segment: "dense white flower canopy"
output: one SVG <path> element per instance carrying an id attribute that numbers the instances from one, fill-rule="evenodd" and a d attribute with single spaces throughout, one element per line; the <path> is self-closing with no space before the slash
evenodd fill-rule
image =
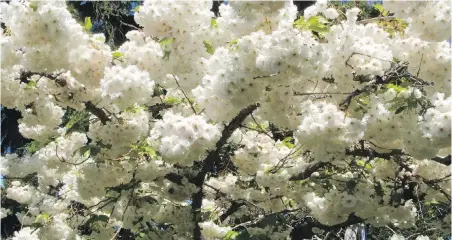
<path id="1" fill-rule="evenodd" d="M 23 226 L 11 239 L 112 239 L 120 229 L 128 229 L 142 239 L 232 239 L 246 232 L 247 236 L 265 235 L 269 239 L 289 239 L 298 222 L 309 221 L 317 228 L 327 230 L 359 223 L 380 227 L 389 225 L 401 229 L 412 228 L 417 220 L 420 200 L 450 204 L 451 107 L 451 47 L 447 41 L 451 36 L 451 5 L 446 1 L 411 2 L 385 1 L 383 5 L 398 22 L 408 25 L 392 34 L 381 24 L 384 19 L 360 20 L 358 7 L 343 12 L 322 0 L 305 10 L 304 15 L 297 20 L 297 8 L 291 1 L 233 1 L 220 6 L 220 17 L 214 18 L 210 1 L 170 1 L 146 0 L 135 15 L 135 20 L 143 29 L 127 32 L 127 41 L 114 52 L 106 43 L 103 34 L 90 34 L 73 19 L 64 2 L 56 1 L 29 2 L 17 0 L 0 4 L 0 21 L 7 27 L 1 31 L 1 105 L 21 112 L 19 132 L 41 146 L 37 151 L 2 156 L 0 170 L 5 179 L 12 179 L 5 190 L 6 197 L 26 207 L 15 213 Z M 73 112 L 86 117 L 89 126 L 83 130 L 74 130 L 64 117 Z M 450 229 L 450 210 L 436 228 Z M 285 221 L 264 225 L 273 216 L 283 216 Z M 1 208 L 1 218 L 12 212 Z M 391 239 L 403 239 L 402 235 L 394 234 Z M 429 239 L 426 235 L 415 239 Z"/>

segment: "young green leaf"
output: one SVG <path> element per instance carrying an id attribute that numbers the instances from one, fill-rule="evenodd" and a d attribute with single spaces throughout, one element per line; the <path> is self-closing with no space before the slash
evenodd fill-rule
<path id="1" fill-rule="evenodd" d="M 212 18 L 211 21 L 211 28 L 218 28 L 218 24 L 216 20 L 217 19 Z"/>
<path id="2" fill-rule="evenodd" d="M 91 31 L 92 27 L 92 25 L 91 18 L 89 17 L 85 17 L 84 23 L 84 27 L 86 31 Z"/>
<path id="3" fill-rule="evenodd" d="M 34 4 L 31 3 L 29 6 L 33 11 L 37 11 L 37 9 L 38 7 Z"/>
<path id="4" fill-rule="evenodd" d="M 177 104 L 182 102 L 182 100 L 178 98 L 170 96 L 168 96 L 164 101 L 164 103 L 172 105 Z"/>
<path id="5" fill-rule="evenodd" d="M 373 7 L 379 11 L 381 13 L 385 12 L 384 11 L 384 7 L 380 4 L 374 4 Z"/>
<path id="6" fill-rule="evenodd" d="M 215 49 L 213 45 L 210 41 L 204 40 L 203 43 L 206 49 L 206 52 L 210 54 L 213 54 L 215 51 Z"/>
<path id="7" fill-rule="evenodd" d="M 291 142 L 293 141 L 292 137 L 285 137 L 287 138 L 283 139 L 282 144 L 290 149 L 294 148 L 296 146 Z"/>
<path id="8" fill-rule="evenodd" d="M 229 231 L 228 231 L 223 239 L 224 240 L 232 240 L 236 239 L 236 237 L 241 233 L 237 232 L 236 232 L 232 230 L 231 230 Z"/>
<path id="9" fill-rule="evenodd" d="M 123 54 L 122 53 L 118 51 L 114 51 L 113 53 L 112 51 L 112 55 L 113 59 L 117 59 L 123 56 Z"/>

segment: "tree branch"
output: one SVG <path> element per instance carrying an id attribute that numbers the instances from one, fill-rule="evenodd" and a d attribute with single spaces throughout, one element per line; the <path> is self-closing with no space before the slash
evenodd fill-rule
<path id="1" fill-rule="evenodd" d="M 326 165 L 326 162 L 311 162 L 313 163 L 309 163 L 305 170 L 302 172 L 296 175 L 289 178 L 290 181 L 304 180 L 311 176 L 311 174 L 318 170 L 322 167 Z"/>
<path id="2" fill-rule="evenodd" d="M 448 166 L 451 165 L 451 155 L 449 155 L 443 158 L 439 157 L 435 157 L 430 160 L 443 164 Z"/>
<path id="3" fill-rule="evenodd" d="M 230 207 L 219 217 L 220 221 L 221 222 L 222 222 L 226 219 L 231 215 L 240 209 L 241 205 L 242 206 L 246 204 L 243 202 L 241 202 L 233 201 Z"/>
<path id="4" fill-rule="evenodd" d="M 152 115 L 154 117 L 158 115 L 160 111 L 165 110 L 163 109 L 168 109 L 173 107 L 173 105 L 169 104 L 161 103 L 160 103 L 150 106 L 147 108 L 148 110 Z"/>
<path id="5" fill-rule="evenodd" d="M 219 140 L 217 141 L 215 150 L 209 153 L 203 163 L 201 171 L 194 177 L 192 183 L 199 187 L 199 191 L 198 191 L 192 195 L 192 209 L 194 225 L 193 236 L 193 240 L 201 240 L 201 231 L 200 227 L 198 223 L 202 221 L 200 211 L 202 204 L 203 196 L 203 192 L 202 190 L 207 173 L 211 170 L 216 159 L 219 158 L 220 149 L 227 143 L 227 140 L 232 134 L 249 115 L 255 110 L 256 110 L 259 104 L 253 104 L 241 110 L 237 116 L 223 129 L 222 134 Z"/>
<path id="6" fill-rule="evenodd" d="M 85 103 L 85 107 L 87 110 L 89 112 L 94 115 L 95 115 L 105 126 L 106 122 L 110 121 L 110 119 L 102 109 L 98 108 L 90 101 L 89 101 Z"/>
<path id="7" fill-rule="evenodd" d="M 59 75 L 42 72 L 22 71 L 19 78 L 20 82 L 25 83 L 30 83 L 29 78 L 32 76 L 37 75 L 48 78 L 54 81 L 57 85 L 61 87 L 65 87 L 67 84 L 65 80 L 63 79 L 58 79 Z M 85 103 L 85 107 L 87 111 L 99 118 L 102 123 L 102 124 L 106 124 L 106 122 L 110 121 L 110 119 L 107 115 L 102 109 L 98 108 L 90 101 L 86 102 Z"/>

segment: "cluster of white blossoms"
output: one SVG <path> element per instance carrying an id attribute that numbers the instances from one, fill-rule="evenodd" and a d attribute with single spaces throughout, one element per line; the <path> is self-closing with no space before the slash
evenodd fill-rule
<path id="1" fill-rule="evenodd" d="M 451 35 L 450 23 L 451 21 L 451 5 L 446 1 L 437 1 L 430 3 L 419 1 L 412 1 L 402 4 L 393 0 L 388 1 L 384 1 L 382 5 L 390 11 L 395 13 L 395 15 L 402 18 L 406 18 L 409 24 L 408 28 L 406 30 L 406 34 L 409 36 L 417 37 L 424 40 L 431 41 L 443 41 L 449 39 Z"/>
<path id="2" fill-rule="evenodd" d="M 12 240 L 40 240 L 40 238 L 38 236 L 40 229 L 36 230 L 30 227 L 24 227 L 19 231 L 15 232 L 14 237 L 12 237 Z"/>
<path id="3" fill-rule="evenodd" d="M 245 175 L 256 175 L 256 181 L 261 186 L 285 186 L 290 175 L 287 171 L 280 171 L 276 174 L 269 174 L 267 171 L 282 161 L 286 162 L 291 165 L 302 164 L 303 162 L 295 153 L 295 149 L 291 149 L 284 145 L 279 141 L 275 142 L 271 137 L 254 131 L 250 131 L 237 134 L 240 136 L 234 136 L 236 143 L 245 146 L 235 151 L 232 161 L 237 168 L 239 172 Z M 276 181 L 280 181 L 280 184 L 277 184 Z"/>
<path id="4" fill-rule="evenodd" d="M 328 1 L 326 0 L 318 0 L 320 1 L 316 1 L 315 4 L 309 7 L 304 10 L 304 17 L 307 19 L 311 18 L 310 17 L 318 15 L 320 13 L 324 14 L 328 19 L 336 19 L 339 15 L 338 11 L 334 8 L 328 8 Z"/>
<path id="5" fill-rule="evenodd" d="M 104 77 L 101 81 L 102 98 L 105 100 L 104 104 L 108 107 L 117 107 L 117 111 L 121 111 L 136 104 L 140 105 L 148 103 L 152 96 L 155 83 L 150 78 L 148 73 L 141 71 L 134 65 L 131 65 L 124 68 L 119 66 L 114 66 L 111 68 L 106 68 Z"/>
<path id="6" fill-rule="evenodd" d="M 219 226 L 213 222 L 203 222 L 198 224 L 200 226 L 202 230 L 201 231 L 202 235 L 208 239 L 214 239 L 223 238 L 230 229 L 231 231 L 231 227 L 223 227 Z"/>
<path id="7" fill-rule="evenodd" d="M 222 121 L 226 122 L 230 120 L 243 108 L 253 101 L 257 101 L 262 97 L 266 83 L 260 79 L 253 78 L 260 75 L 260 71 L 255 68 L 256 54 L 255 49 L 261 44 L 265 35 L 262 31 L 253 33 L 238 40 L 237 43 L 229 48 L 225 47 L 218 48 L 206 64 L 207 73 L 202 80 L 202 84 L 192 91 L 196 101 L 201 107 L 205 108 L 205 113 L 208 118 L 217 121 Z M 239 49 L 234 50 L 235 46 Z"/>
<path id="8" fill-rule="evenodd" d="M 170 163 L 179 164 L 184 166 L 188 166 L 192 165 L 194 161 L 198 161 L 205 154 L 206 150 L 212 148 L 217 140 L 220 136 L 220 128 L 216 125 L 209 124 L 203 116 L 197 115 L 193 115 L 186 117 L 182 116 L 179 114 L 170 111 L 163 114 L 163 119 L 155 123 L 150 133 L 149 144 L 158 148 L 160 153 L 163 157 L 163 160 Z"/>
<path id="9" fill-rule="evenodd" d="M 389 110 L 386 102 L 395 98 L 397 94 L 392 91 L 394 90 L 389 90 L 380 96 L 370 96 L 369 102 L 369 106 L 371 106 L 363 118 L 367 128 L 366 127 L 365 139 L 367 139 L 379 147 L 390 149 L 401 147 L 400 136 L 407 123 L 405 119 L 410 119 L 401 115 L 397 115 L 392 111 Z M 413 126 L 411 124 L 407 126 Z"/>
<path id="10" fill-rule="evenodd" d="M 305 79 L 316 79 L 320 73 L 325 72 L 322 68 L 326 67 L 322 64 L 326 59 L 326 54 L 318 43 L 313 37 L 311 33 L 304 31 L 301 32 L 295 29 L 279 29 L 272 32 L 272 34 L 266 35 L 262 43 L 262 47 L 257 49 L 256 66 L 264 75 L 268 75 L 277 73 L 289 77 L 299 76 L 302 72 Z M 276 86 L 281 84 L 285 84 L 285 78 L 280 76 L 280 79 L 269 81 L 270 86 Z"/>
<path id="11" fill-rule="evenodd" d="M 20 181 L 14 181 L 10 184 L 13 185 L 7 189 L 6 192 L 6 197 L 10 199 L 14 200 L 22 204 L 25 204 L 30 203 L 35 193 L 33 188 L 30 185 L 22 186 Z"/>
<path id="12" fill-rule="evenodd" d="M 135 21 L 141 26 L 142 26 L 147 36 L 168 37 L 182 38 L 190 35 L 192 29 L 197 28 L 204 28 L 210 26 L 210 20 L 213 16 L 213 13 L 209 10 L 211 3 L 207 1 L 198 1 L 194 2 L 180 1 L 172 1 L 164 3 L 160 1 L 146 1 L 139 9 L 139 10 L 135 15 Z M 188 17 L 191 21 L 186 21 Z"/>
<path id="13" fill-rule="evenodd" d="M 155 69 L 150 70 L 150 72 L 156 72 L 164 70 L 168 73 L 176 74 L 181 79 L 180 83 L 181 87 L 188 90 L 197 86 L 202 78 L 204 68 L 201 58 L 209 56 L 205 50 L 203 41 L 207 39 L 213 14 L 210 10 L 212 2 L 206 1 L 198 1 L 194 2 L 180 1 L 174 1 L 164 2 L 158 1 L 147 1 L 140 7 L 138 12 L 134 16 L 136 22 L 143 27 L 143 31 L 148 37 L 153 36 L 159 37 L 162 50 L 163 50 L 163 63 Z M 154 46 L 150 45 L 152 52 L 146 53 L 153 56 L 149 59 L 156 59 L 162 52 L 156 52 Z M 172 87 L 177 86 L 172 79 L 164 84 L 165 87 Z M 155 75 L 151 73 L 151 76 Z"/>
<path id="14" fill-rule="evenodd" d="M 330 161 L 330 155 L 335 155 L 339 153 L 344 153 L 346 147 L 360 139 L 364 136 L 364 126 L 361 121 L 353 118 L 346 117 L 345 113 L 337 109 L 336 105 L 325 103 L 327 102 L 313 102 L 308 100 L 302 104 L 301 122 L 295 135 L 299 143 L 303 148 L 312 152 L 315 156 L 315 158 L 321 161 Z M 318 141 L 326 144 L 318 145 Z"/>
<path id="15" fill-rule="evenodd" d="M 19 120 L 19 130 L 22 135 L 27 138 L 36 140 L 41 142 L 45 142 L 49 138 L 57 134 L 58 127 L 64 114 L 64 110 L 60 107 L 55 104 L 52 100 L 52 95 L 47 98 L 39 98 L 35 100 L 31 107 L 26 109 L 22 112 L 23 118 Z"/>
<path id="16" fill-rule="evenodd" d="M 80 81 L 83 85 L 89 88 L 95 88 L 99 87 L 99 82 L 104 75 L 104 70 L 109 65 L 112 60 L 112 56 L 110 47 L 105 44 L 105 36 L 102 34 L 94 34 L 88 39 L 88 44 L 80 45 L 79 47 L 72 49 L 69 55 L 69 63 L 71 71 L 75 78 Z"/>
<path id="17" fill-rule="evenodd" d="M 134 112 L 123 112 L 115 117 L 109 122 L 106 125 L 99 121 L 90 124 L 88 135 L 89 138 L 96 142 L 98 141 L 105 145 L 111 145 L 111 149 L 107 152 L 113 156 L 119 153 L 127 152 L 131 144 L 135 144 L 143 140 L 148 136 L 149 130 L 149 113 L 140 109 Z"/>
<path id="18" fill-rule="evenodd" d="M 0 210 L 0 218 L 14 213 L 24 227 L 10 239 L 111 239 L 118 226 L 150 239 L 217 239 L 245 232 L 254 236 L 265 235 L 271 239 L 288 239 L 297 227 L 292 224 L 261 225 L 277 214 L 301 220 L 307 209 L 318 227 L 329 229 L 348 221 L 353 216 L 376 227 L 414 228 L 418 222 L 419 201 L 450 202 L 450 171 L 443 163 L 451 153 L 451 46 L 445 40 L 450 37 L 450 7 L 443 1 L 401 3 L 396 1 L 384 1 L 384 7 L 409 23 L 406 31 L 394 34 L 380 24 L 388 19 L 358 21 L 360 9 L 350 8 L 343 14 L 325 0 L 320 0 L 303 12 L 305 22 L 318 20 L 324 32 L 317 34 L 312 25 L 301 26 L 293 23 L 297 18 L 297 8 L 292 1 L 232 1 L 220 5 L 218 18 L 211 11 L 212 1 L 170 1 L 146 0 L 135 12 L 134 19 L 142 28 L 126 33 L 127 40 L 115 51 L 105 44 L 105 35 L 87 33 L 72 17 L 64 2 L 32 2 L 16 0 L 0 4 L 0 22 L 6 26 L 0 33 L 2 106 L 20 111 L 19 130 L 24 137 L 33 141 L 23 153 L 2 155 L 0 169 L 7 182 L 4 196 L 22 205 L 24 211 L 14 212 L 7 207 Z M 406 192 L 411 190 L 405 182 L 416 183 L 420 199 L 405 199 Z M 450 213 L 437 224 L 450 224 Z M 91 233 L 82 235 L 79 226 L 90 228 Z M 74 112 L 88 117 L 82 119 L 72 116 Z M 394 234 L 393 239 L 404 239 Z"/>
<path id="19" fill-rule="evenodd" d="M 408 239 L 403 236 L 404 235 L 395 234 L 391 236 L 390 240 L 403 240 Z M 415 240 L 430 240 L 430 238 L 428 236 L 420 235 L 416 237 Z M 444 239 L 442 238 L 437 238 L 440 239 Z"/>
<path id="20" fill-rule="evenodd" d="M 446 99 L 444 94 L 438 93 L 434 95 L 433 94 L 431 102 L 435 106 L 426 110 L 425 114 L 421 117 L 421 121 L 419 124 L 424 137 L 426 137 L 432 140 L 432 144 L 438 148 L 443 148 L 450 147 L 451 130 L 452 108 L 451 110 L 452 103 L 452 99 L 449 95 Z"/>
<path id="21" fill-rule="evenodd" d="M 166 70 L 162 64 L 162 60 L 164 53 L 159 43 L 152 39 L 151 37 L 147 36 L 141 31 L 134 30 L 129 32 L 125 35 L 129 41 L 126 42 L 119 47 L 118 52 L 123 55 L 120 59 L 119 64 L 126 64 L 134 66 L 137 66 L 140 70 L 149 72 L 150 78 L 160 84 L 162 83 L 161 81 L 166 74 Z"/>
<path id="22" fill-rule="evenodd" d="M 270 33 L 279 28 L 291 28 L 293 21 L 297 15 L 297 10 L 296 6 L 286 1 L 231 1 L 228 5 L 223 4 L 219 6 L 220 16 L 215 20 L 219 26 L 219 30 L 215 33 L 219 35 L 218 40 L 224 40 L 229 41 L 232 39 L 237 39 L 250 34 L 261 30 L 267 33 Z"/>
<path id="23" fill-rule="evenodd" d="M 353 80 L 353 75 L 383 75 L 384 71 L 390 68 L 393 55 L 389 46 L 390 41 L 389 34 L 375 24 L 369 24 L 363 25 L 356 22 L 357 16 L 360 10 L 357 7 L 347 11 L 347 20 L 340 25 L 333 25 L 330 30 L 324 37 L 329 41 L 325 45 L 325 50 L 329 56 L 327 63 L 330 67 L 325 73 L 325 77 L 333 77 L 335 82 L 334 89 L 341 92 L 347 92 L 360 87 L 359 83 Z"/>
<path id="24" fill-rule="evenodd" d="M 13 1 L 9 4 L 4 2 L 0 4 L 1 12 L 0 19 L 7 25 L 9 30 L 14 34 L 8 37 L 14 44 L 14 48 L 17 52 L 19 48 L 23 57 L 20 57 L 21 63 L 24 67 L 33 71 L 52 71 L 69 67 L 68 60 L 68 55 L 73 48 L 88 40 L 88 35 L 83 33 L 82 26 L 80 26 L 67 10 L 65 2 L 51 2 L 45 1 L 27 2 Z"/>
<path id="25" fill-rule="evenodd" d="M 372 217 L 369 222 L 376 226 L 384 226 L 391 222 L 396 226 L 402 228 L 408 228 L 413 224 L 417 215 L 416 212 L 416 208 L 411 200 L 407 201 L 403 206 L 396 207 L 385 205 L 379 205 L 378 201 L 371 195 L 375 194 L 368 184 L 364 183 L 358 183 L 352 194 L 345 190 L 334 189 L 320 196 L 313 192 L 308 193 L 304 195 L 303 199 L 308 207 L 311 209 L 313 215 L 322 223 L 328 225 L 334 225 L 346 221 L 350 213 L 355 213 L 357 217 L 366 218 Z M 389 198 L 387 194 L 383 199 L 386 203 Z M 332 211 L 336 214 L 329 214 L 327 213 Z"/>
<path id="26" fill-rule="evenodd" d="M 450 69 L 451 62 L 452 50 L 449 43 L 447 41 L 437 42 L 430 42 L 414 37 L 408 37 L 410 38 L 396 39 L 391 45 L 391 49 L 395 58 L 409 63 L 408 71 L 413 75 L 432 83 L 433 85 L 425 90 L 430 94 L 440 91 L 450 96 L 451 76 L 451 67 Z"/>

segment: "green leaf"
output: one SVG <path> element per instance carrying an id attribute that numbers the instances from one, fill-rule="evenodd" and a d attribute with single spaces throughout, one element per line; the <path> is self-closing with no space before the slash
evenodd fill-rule
<path id="1" fill-rule="evenodd" d="M 168 61 L 171 53 L 171 51 L 169 51 L 165 50 L 164 52 L 164 56 L 162 58 L 163 60 Z"/>
<path id="2" fill-rule="evenodd" d="M 86 31 L 91 31 L 92 27 L 92 25 L 91 18 L 89 17 L 85 17 L 84 23 L 84 27 Z"/>
<path id="3" fill-rule="evenodd" d="M 374 4 L 373 7 L 379 11 L 381 13 L 385 12 L 384 11 L 384 7 L 380 4 Z"/>
<path id="4" fill-rule="evenodd" d="M 211 21 L 211 28 L 218 28 L 218 24 L 216 20 L 217 19 L 212 18 Z"/>
<path id="5" fill-rule="evenodd" d="M 238 40 L 236 39 L 234 39 L 230 41 L 229 44 L 233 45 L 238 43 Z"/>
<path id="6" fill-rule="evenodd" d="M 138 106 L 132 106 L 127 108 L 126 107 L 125 112 L 138 113 L 144 110 L 145 110 L 145 108 Z"/>
<path id="7" fill-rule="evenodd" d="M 32 141 L 32 142 L 26 144 L 23 148 L 25 151 L 31 154 L 33 154 L 38 151 L 38 150 L 44 146 L 44 144 L 40 144 L 42 143 L 36 141 Z"/>
<path id="8" fill-rule="evenodd" d="M 174 40 L 175 39 L 166 37 L 162 39 L 159 41 L 159 44 L 162 46 L 168 45 L 173 43 Z"/>
<path id="9" fill-rule="evenodd" d="M 380 4 L 375 4 L 373 7 L 379 11 L 382 16 L 387 16 L 389 12 L 385 10 L 383 6 Z"/>
<path id="10" fill-rule="evenodd" d="M 159 43 L 161 47 L 164 51 L 164 54 L 162 58 L 163 60 L 168 61 L 171 53 L 171 50 L 170 45 L 173 43 L 174 39 L 175 38 L 170 38 L 166 37 L 159 41 Z"/>
<path id="11" fill-rule="evenodd" d="M 291 142 L 293 141 L 292 137 L 286 137 L 286 139 L 285 137 L 281 143 L 282 143 L 282 144 L 290 149 L 293 149 L 295 145 Z"/>
<path id="12" fill-rule="evenodd" d="M 306 20 L 305 20 L 303 16 L 302 15 L 299 19 L 294 22 L 293 26 L 301 30 L 313 31 L 319 33 L 319 35 L 323 35 L 329 31 L 329 25 L 328 27 L 329 22 L 324 18 L 321 16 L 313 16 Z"/>
<path id="13" fill-rule="evenodd" d="M 266 167 L 264 170 L 264 173 L 267 174 L 268 174 L 275 168 L 272 166 L 268 166 L 270 167 Z"/>
<path id="14" fill-rule="evenodd" d="M 305 20 L 303 16 L 300 16 L 300 18 L 296 20 L 293 24 L 294 27 L 299 29 L 302 30 L 306 30 L 308 29 L 308 25 Z"/>
<path id="15" fill-rule="evenodd" d="M 34 81 L 29 81 L 26 85 L 25 89 L 32 89 L 36 87 L 37 83 Z"/>
<path id="16" fill-rule="evenodd" d="M 356 164 L 359 166 L 363 167 L 368 170 L 372 169 L 372 166 L 368 163 L 366 163 L 366 161 L 362 159 L 358 160 L 355 160 Z"/>
<path id="17" fill-rule="evenodd" d="M 405 88 L 399 85 L 397 85 L 390 83 L 391 84 L 387 84 L 386 87 L 386 88 L 391 89 L 393 89 L 398 93 L 404 90 L 407 90 L 407 88 Z"/>
<path id="18" fill-rule="evenodd" d="M 134 145 L 131 145 L 132 149 L 136 150 L 140 156 L 148 156 L 152 158 L 155 158 L 157 155 L 156 151 L 150 146 L 146 143 L 142 144 Z"/>
<path id="19" fill-rule="evenodd" d="M 438 204 L 440 203 L 435 200 L 431 200 L 433 201 L 429 201 L 425 202 L 425 205 L 429 206 L 427 205 L 433 205 Z"/>
<path id="20" fill-rule="evenodd" d="M 286 199 L 285 201 L 284 199 L 284 205 L 288 206 L 292 208 L 296 204 L 294 200 L 290 199 Z"/>
<path id="21" fill-rule="evenodd" d="M 329 30 L 329 29 L 328 25 L 325 25 L 329 22 L 327 20 L 320 16 L 312 16 L 306 21 L 310 30 L 323 34 L 327 33 Z"/>
<path id="22" fill-rule="evenodd" d="M 164 90 L 161 86 L 157 85 L 154 89 L 154 96 L 159 96 L 164 95 Z"/>
<path id="23" fill-rule="evenodd" d="M 49 221 L 50 219 L 50 217 L 48 213 L 43 213 L 38 215 L 37 215 L 35 220 L 34 223 L 37 223 L 42 219 L 45 223 Z"/>
<path id="24" fill-rule="evenodd" d="M 172 105 L 177 104 L 182 102 L 182 100 L 178 98 L 172 96 L 168 96 L 164 101 L 164 103 Z"/>
<path id="25" fill-rule="evenodd" d="M 65 127 L 67 130 L 67 132 L 70 132 L 71 129 L 77 125 L 80 121 L 87 120 L 89 119 L 89 113 L 87 112 L 77 112 L 70 115 L 69 120 L 66 124 Z"/>
<path id="26" fill-rule="evenodd" d="M 37 11 L 37 7 L 38 9 L 37 5 L 36 5 L 32 3 L 31 2 L 29 6 L 33 11 Z"/>
<path id="27" fill-rule="evenodd" d="M 206 52 L 212 55 L 215 51 L 215 47 L 213 45 L 210 41 L 204 40 L 203 43 L 206 49 Z"/>
<path id="28" fill-rule="evenodd" d="M 223 239 L 224 240 L 231 240 L 236 239 L 236 237 L 241 233 L 231 230 L 229 231 L 228 231 Z"/>
<path id="29" fill-rule="evenodd" d="M 314 16 L 310 17 L 306 22 L 310 25 L 323 24 L 325 24 L 329 22 L 324 18 L 321 16 Z"/>
<path id="30" fill-rule="evenodd" d="M 112 51 L 112 55 L 113 59 L 117 59 L 125 55 L 122 55 L 124 54 L 118 51 L 114 51 L 113 53 Z"/>

